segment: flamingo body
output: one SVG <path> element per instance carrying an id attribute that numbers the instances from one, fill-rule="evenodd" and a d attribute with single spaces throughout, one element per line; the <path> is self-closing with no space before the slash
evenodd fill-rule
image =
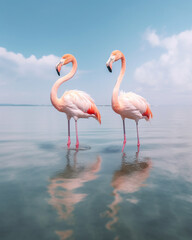
<path id="1" fill-rule="evenodd" d="M 152 115 L 152 113 L 146 100 L 146 99 L 132 92 L 128 92 L 128 93 L 121 91 L 119 96 L 118 99 L 120 107 L 114 111 L 121 115 L 122 119 L 128 118 L 133 120 L 138 121 L 143 118 L 145 118 L 145 120 L 149 120 Z"/>
<path id="2" fill-rule="evenodd" d="M 73 118 L 76 120 L 79 118 L 87 118 L 91 117 L 96 118 L 101 124 L 101 117 L 99 112 L 95 104 L 93 99 L 86 93 L 82 91 L 76 90 L 69 90 L 71 91 L 66 91 L 61 98 L 62 108 L 62 112 L 65 112 L 67 116 L 68 119 Z"/>
<path id="3" fill-rule="evenodd" d="M 138 150 L 139 151 L 140 144 L 139 137 L 138 125 L 138 121 L 143 118 L 148 121 L 149 119 L 153 117 L 150 107 L 146 99 L 132 92 L 127 92 L 129 93 L 123 92 L 121 91 L 119 96 L 119 91 L 120 85 L 124 75 L 126 66 L 125 56 L 118 50 L 114 50 L 116 51 L 113 51 L 109 59 L 106 64 L 109 71 L 112 72 L 112 63 L 121 59 L 122 67 L 121 66 L 121 71 L 117 80 L 117 81 L 113 90 L 112 101 L 112 107 L 115 112 L 121 115 L 123 122 L 124 139 L 122 151 L 124 151 L 124 148 L 126 143 L 125 122 L 125 118 L 129 118 L 130 119 L 135 120 L 136 124 L 137 132 L 137 136 L 138 144 L 137 142 Z"/>
<path id="4" fill-rule="evenodd" d="M 99 112 L 92 98 L 86 93 L 82 91 L 77 90 L 73 90 L 67 91 L 63 94 L 61 98 L 57 98 L 57 92 L 60 85 L 66 81 L 67 81 L 73 77 L 77 69 L 77 62 L 74 56 L 70 54 L 65 54 L 57 65 L 56 68 L 58 75 L 60 75 L 61 67 L 71 62 L 73 66 L 71 71 L 65 76 L 58 79 L 53 86 L 51 92 L 51 101 L 53 105 L 58 111 L 66 113 L 68 121 L 68 142 L 67 144 L 69 149 L 71 143 L 70 136 L 70 119 L 73 118 L 75 119 L 76 135 L 76 148 L 80 147 L 79 146 L 78 134 L 77 129 L 77 120 L 80 118 L 87 118 L 92 117 L 96 119 L 101 123 L 101 117 Z"/>

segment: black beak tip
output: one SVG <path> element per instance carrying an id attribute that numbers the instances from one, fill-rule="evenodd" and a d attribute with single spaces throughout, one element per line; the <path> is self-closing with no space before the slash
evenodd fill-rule
<path id="1" fill-rule="evenodd" d="M 56 67 L 57 74 L 60 76 L 60 73 Z"/>
<path id="2" fill-rule="evenodd" d="M 107 66 L 107 67 L 110 73 L 111 71 L 112 73 L 112 70 L 110 66 Z"/>

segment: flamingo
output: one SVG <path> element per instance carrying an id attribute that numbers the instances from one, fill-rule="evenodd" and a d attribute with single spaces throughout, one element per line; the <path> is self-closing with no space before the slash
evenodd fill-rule
<path id="1" fill-rule="evenodd" d="M 112 73 L 112 64 L 120 59 L 122 64 L 120 73 L 114 88 L 113 90 L 112 99 L 112 107 L 114 111 L 118 114 L 120 114 L 123 121 L 123 128 L 124 138 L 122 151 L 123 153 L 126 142 L 125 122 L 125 118 L 129 118 L 130 119 L 135 120 L 136 124 L 137 136 L 137 142 L 138 150 L 139 152 L 140 143 L 139 138 L 138 121 L 143 118 L 148 121 L 149 119 L 153 117 L 150 107 L 146 99 L 132 92 L 130 92 L 126 93 L 121 91 L 119 96 L 119 91 L 120 85 L 124 75 L 126 67 L 126 62 L 124 54 L 120 51 L 116 50 L 111 53 L 110 57 L 107 62 L 106 65 L 110 73 L 111 71 Z"/>
<path id="2" fill-rule="evenodd" d="M 57 92 L 60 85 L 65 82 L 72 78 L 76 72 L 77 68 L 77 63 L 76 59 L 73 55 L 69 54 L 65 54 L 60 60 L 58 64 L 56 66 L 56 70 L 59 76 L 60 76 L 61 67 L 71 62 L 72 62 L 72 68 L 70 72 L 66 75 L 58 79 L 55 83 L 52 88 L 50 97 L 51 99 L 52 104 L 58 111 L 66 113 L 68 121 L 68 140 L 67 145 L 69 150 L 71 142 L 70 135 L 70 118 L 74 118 L 75 122 L 76 138 L 76 147 L 78 150 L 79 146 L 78 133 L 77 124 L 77 120 L 80 118 L 87 118 L 92 117 L 98 120 L 101 125 L 101 117 L 99 112 L 95 104 L 93 99 L 86 93 L 82 91 L 77 90 L 73 90 L 67 91 L 63 94 L 61 98 L 57 98 Z"/>
<path id="3" fill-rule="evenodd" d="M 136 152 L 136 156 L 133 161 L 130 162 L 130 158 L 127 158 L 126 154 L 124 152 L 122 155 L 121 168 L 115 171 L 114 170 L 113 176 L 111 181 L 111 185 L 113 189 L 113 193 L 114 199 L 111 204 L 108 205 L 108 209 L 104 215 L 103 213 L 104 217 L 106 215 L 111 218 L 107 223 L 106 225 L 105 225 L 108 230 L 110 230 L 114 229 L 114 225 L 115 223 L 116 225 L 119 220 L 118 214 L 121 204 L 120 204 L 123 200 L 123 195 L 127 194 L 129 197 L 136 192 L 140 190 L 140 188 L 146 186 L 145 181 L 148 179 L 152 165 L 151 159 L 149 158 L 139 159 L 139 152 Z M 135 204 L 138 202 L 137 198 L 131 198 L 135 196 L 134 195 L 130 198 L 125 199 L 131 203 Z"/>

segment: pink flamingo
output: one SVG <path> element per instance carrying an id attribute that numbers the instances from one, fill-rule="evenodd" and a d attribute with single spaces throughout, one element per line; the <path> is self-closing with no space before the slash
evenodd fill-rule
<path id="1" fill-rule="evenodd" d="M 70 136 L 70 118 L 74 118 L 75 122 L 76 136 L 76 148 L 79 148 L 78 132 L 77 127 L 77 120 L 80 118 L 87 118 L 92 117 L 96 118 L 101 124 L 101 117 L 99 112 L 92 98 L 86 93 L 82 91 L 74 90 L 66 91 L 61 98 L 57 98 L 57 92 L 60 85 L 65 82 L 72 78 L 76 72 L 77 68 L 77 62 L 74 56 L 70 54 L 65 54 L 61 59 L 59 63 L 56 66 L 56 70 L 59 76 L 60 76 L 61 67 L 71 62 L 72 62 L 72 70 L 65 76 L 58 79 L 53 86 L 51 92 L 51 101 L 53 105 L 58 111 L 66 113 L 68 121 L 68 140 L 67 145 L 69 149 L 71 143 Z"/>
<path id="2" fill-rule="evenodd" d="M 123 153 L 126 142 L 125 122 L 125 118 L 127 118 L 135 120 L 136 124 L 137 134 L 137 142 L 138 150 L 139 152 L 140 143 L 139 138 L 138 121 L 144 117 L 146 121 L 153 117 L 150 107 L 146 100 L 142 97 L 132 92 L 124 93 L 126 92 L 120 92 L 119 96 L 119 91 L 120 85 L 124 75 L 126 67 L 126 64 L 125 57 L 121 51 L 117 50 L 116 50 L 111 53 L 111 54 L 109 59 L 106 64 L 107 68 L 108 68 L 109 72 L 112 72 L 112 66 L 113 62 L 118 61 L 120 58 L 122 64 L 121 71 L 113 91 L 112 100 L 112 107 L 115 112 L 121 115 L 123 122 L 123 126 L 124 138 L 122 151 Z"/>

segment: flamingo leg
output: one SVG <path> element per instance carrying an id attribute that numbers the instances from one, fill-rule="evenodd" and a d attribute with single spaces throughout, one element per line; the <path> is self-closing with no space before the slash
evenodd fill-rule
<path id="1" fill-rule="evenodd" d="M 124 139 L 123 144 L 122 151 L 123 153 L 124 149 L 126 142 L 126 138 L 125 125 L 125 120 L 123 118 L 123 127 Z"/>
<path id="2" fill-rule="evenodd" d="M 136 121 L 136 125 L 137 133 L 137 140 L 138 152 L 140 147 L 139 134 L 138 125 L 138 121 Z"/>
<path id="3" fill-rule="evenodd" d="M 70 137 L 70 120 L 68 120 L 68 143 L 67 141 L 68 150 L 70 147 L 71 142 Z"/>
<path id="4" fill-rule="evenodd" d="M 75 120 L 75 124 L 76 134 L 76 148 L 79 148 L 79 144 L 78 135 L 77 122 L 77 120 Z"/>

